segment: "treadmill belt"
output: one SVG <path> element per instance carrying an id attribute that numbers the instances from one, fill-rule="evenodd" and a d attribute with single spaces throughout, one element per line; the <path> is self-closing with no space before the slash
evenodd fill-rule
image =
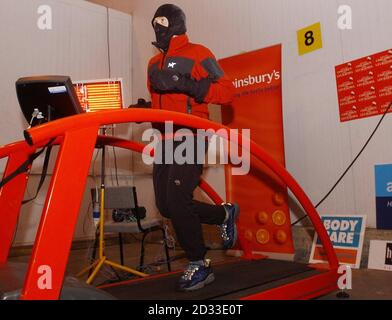
<path id="1" fill-rule="evenodd" d="M 265 259 L 258 261 L 240 261 L 219 266 L 213 266 L 215 277 L 215 281 L 203 289 L 192 292 L 181 292 L 177 290 L 177 284 L 182 273 L 173 274 L 155 279 L 145 279 L 130 283 L 120 283 L 114 286 L 101 288 L 115 297 L 122 300 L 205 300 L 227 298 L 231 295 L 234 296 L 243 291 L 249 293 L 249 289 L 254 288 L 260 291 L 260 287 L 264 285 L 270 287 L 274 287 L 272 282 L 279 282 L 280 286 L 283 279 L 287 279 L 287 283 L 291 283 L 290 278 L 301 278 L 301 274 L 309 276 L 309 273 L 315 273 L 314 269 L 310 268 L 305 264 L 276 260 Z"/>

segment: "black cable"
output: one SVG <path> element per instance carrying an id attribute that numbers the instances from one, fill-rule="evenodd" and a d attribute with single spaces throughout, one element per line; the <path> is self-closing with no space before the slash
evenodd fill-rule
<path id="1" fill-rule="evenodd" d="M 118 173 L 117 158 L 115 147 L 113 147 L 114 158 L 115 170 L 115 174 L 117 185 L 117 186 L 121 185 L 119 183 Z"/>
<path id="2" fill-rule="evenodd" d="M 40 151 L 30 156 L 23 164 L 7 177 L 5 178 L 0 182 L 1 188 L 6 184 L 16 177 L 20 174 L 28 171 L 29 167 L 33 162 L 36 158 L 37 158 L 43 153 L 46 148 L 50 149 L 52 148 L 51 144 L 53 143 L 55 139 L 52 139 Z M 15 228 L 12 242 L 11 247 L 13 246 L 16 239 L 16 237 L 19 227 L 20 215 L 18 215 L 16 224 L 16 228 Z M 41 181 L 46 179 L 43 177 L 46 177 L 46 172 L 42 172 L 44 173 L 41 176 Z M 39 192 L 39 188 L 37 191 L 37 195 L 32 199 L 29 201 L 33 201 L 37 196 Z M 50 151 L 48 156 L 48 152 L 45 159 L 50 157 Z M 40 184 L 42 187 L 41 183 L 40 181 Z M 24 204 L 23 201 L 22 204 Z"/>
<path id="3" fill-rule="evenodd" d="M 110 14 L 108 6 L 107 8 L 107 48 L 108 60 L 109 76 L 109 80 L 111 77 L 111 59 L 110 40 Z M 114 158 L 115 170 L 115 174 L 117 186 L 119 186 L 118 172 L 117 159 L 115 148 L 114 146 L 113 148 Z"/>
<path id="4" fill-rule="evenodd" d="M 95 186 L 97 186 L 96 181 L 95 168 L 97 159 L 100 153 L 101 149 L 98 149 L 93 161 L 92 169 L 92 173 Z"/>
<path id="5" fill-rule="evenodd" d="M 186 259 L 186 255 L 185 253 L 181 253 L 175 256 L 169 257 L 169 259 L 158 260 L 158 261 L 147 264 L 142 267 L 142 272 L 144 272 L 147 270 L 152 268 L 153 267 L 159 267 L 168 263 L 171 263 L 179 260 Z"/>
<path id="6" fill-rule="evenodd" d="M 108 58 L 108 62 L 109 80 L 111 77 L 111 58 L 110 41 L 110 16 L 109 9 L 107 6 L 107 50 Z"/>
<path id="7" fill-rule="evenodd" d="M 49 163 L 52 147 L 53 146 L 49 145 L 48 144 L 47 149 L 45 156 L 42 172 L 40 180 L 35 196 L 27 200 L 22 201 L 22 205 L 24 205 L 30 202 L 35 200 L 38 196 L 41 189 L 46 179 Z"/>
<path id="8" fill-rule="evenodd" d="M 34 161 L 36 159 L 45 151 L 48 146 L 49 148 L 55 139 L 55 137 L 48 142 L 48 144 L 43 147 L 40 151 L 29 156 L 27 160 L 23 163 L 13 172 L 2 180 L 0 182 L 0 189 L 8 183 L 19 175 L 23 173 L 24 173 L 28 172 L 30 167 Z"/>
<path id="9" fill-rule="evenodd" d="M 360 151 L 348 167 L 329 191 L 318 203 L 315 207 L 317 209 L 330 195 L 336 188 L 340 183 L 348 172 L 353 166 L 364 151 L 378 130 L 381 124 L 386 116 L 389 112 L 392 106 L 392 102 L 391 102 L 381 118 L 374 130 Z M 294 226 L 309 216 L 305 215 L 290 225 Z"/>
<path id="10" fill-rule="evenodd" d="M 84 218 L 83 225 L 83 233 L 86 234 L 86 232 L 85 227 L 87 218 L 90 216 L 90 208 L 92 208 L 92 204 L 93 203 L 89 202 L 89 206 L 88 206 L 86 214 Z"/>
<path id="11" fill-rule="evenodd" d="M 14 232 L 13 238 L 11 244 L 10 248 L 11 248 L 15 245 L 16 237 L 18 232 L 20 219 L 21 215 L 19 214 L 17 218 L 17 221 L 15 225 L 16 225 Z"/>
<path id="12" fill-rule="evenodd" d="M 119 181 L 118 173 L 117 156 L 115 147 L 112 147 L 113 152 L 114 156 L 115 173 L 115 175 L 117 186 L 120 186 Z M 111 129 L 112 129 L 112 136 L 115 137 L 115 131 L 114 124 Z"/>

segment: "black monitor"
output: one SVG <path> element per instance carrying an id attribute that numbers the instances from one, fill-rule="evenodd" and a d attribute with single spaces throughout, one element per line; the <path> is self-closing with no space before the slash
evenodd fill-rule
<path id="1" fill-rule="evenodd" d="M 69 76 L 40 76 L 38 77 L 30 77 L 20 78 L 16 83 L 16 91 L 20 106 L 27 121 L 31 127 L 50 121 L 78 114 L 84 112 L 81 106 L 74 87 Z"/>

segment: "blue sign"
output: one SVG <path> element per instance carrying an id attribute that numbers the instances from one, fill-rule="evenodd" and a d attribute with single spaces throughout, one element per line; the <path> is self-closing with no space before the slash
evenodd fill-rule
<path id="1" fill-rule="evenodd" d="M 379 165 L 375 166 L 376 186 L 376 197 L 391 197 L 392 199 L 392 164 L 390 165 Z"/>
<path id="2" fill-rule="evenodd" d="M 377 229 L 392 229 L 392 163 L 387 165 L 376 165 L 375 168 L 376 192 L 376 200 L 377 222 Z"/>
<path id="3" fill-rule="evenodd" d="M 364 219 L 362 216 L 358 217 L 354 216 L 322 216 L 321 218 L 329 236 L 334 247 L 347 248 L 354 248 L 356 249 L 360 247 L 361 235 L 364 225 Z M 320 239 L 318 237 L 317 241 L 317 245 L 321 245 Z"/>

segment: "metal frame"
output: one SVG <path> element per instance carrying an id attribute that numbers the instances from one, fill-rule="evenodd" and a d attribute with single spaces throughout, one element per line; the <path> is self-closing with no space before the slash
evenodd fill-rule
<path id="1" fill-rule="evenodd" d="M 28 144 L 22 142 L 0 148 L 0 159 L 9 156 L 7 167 L 10 172 L 35 149 L 41 147 L 55 137 L 60 145 L 60 150 L 48 192 L 21 296 L 25 300 L 59 299 L 59 298 L 73 235 L 87 178 L 90 163 L 97 140 L 98 128 L 103 125 L 133 122 L 164 122 L 171 118 L 176 124 L 195 128 L 219 130 L 228 128 L 216 123 L 191 115 L 159 110 L 129 110 L 105 111 L 74 116 L 44 124 L 25 131 L 25 137 Z M 303 190 L 285 168 L 276 161 L 254 142 L 238 134 L 237 136 L 231 135 L 231 139 L 238 141 L 240 146 L 242 141 L 249 141 L 251 153 L 279 176 L 296 197 L 308 215 L 318 234 L 328 259 L 327 271 L 318 276 L 249 297 L 249 299 L 274 298 L 282 299 L 289 298 L 308 298 L 336 288 L 338 261 L 330 239 L 315 208 Z M 0 219 L 7 221 L 1 224 L 0 237 L 4 237 L 5 242 L 0 242 L 0 263 L 6 262 L 12 239 L 10 230 L 15 230 L 20 204 L 26 185 L 26 177 L 15 179 L 0 190 L 0 204 L 15 201 L 6 213 L 1 205 Z M 52 272 L 52 288 L 39 289 L 40 271 L 42 266 L 49 266 Z M 114 146 L 126 146 L 140 150 L 141 146 L 132 142 L 125 142 L 111 138 L 107 142 Z M 222 203 L 220 197 L 212 191 L 210 197 L 217 203 Z M 212 190 L 202 183 L 207 193 Z M 245 255 L 250 254 L 244 247 Z"/>
<path id="2" fill-rule="evenodd" d="M 164 228 L 160 225 L 151 226 L 146 228 L 142 227 L 140 216 L 136 215 L 136 221 L 139 232 L 136 232 L 143 234 L 140 251 L 140 256 L 138 270 L 142 271 L 144 267 L 145 247 L 145 240 L 148 235 L 152 232 L 159 231 L 162 233 L 162 239 L 164 246 L 166 258 L 166 264 L 169 272 L 171 272 L 171 266 L 170 259 L 169 250 L 166 239 L 166 233 Z M 120 257 L 120 265 L 124 265 L 124 259 L 123 236 L 122 238 L 123 233 L 133 233 L 131 232 L 118 232 L 119 249 Z M 135 204 L 135 208 L 137 211 L 139 207 L 137 197 L 136 187 L 132 187 L 132 191 Z M 95 260 L 96 254 L 97 245 L 99 242 L 99 237 L 96 232 L 96 237 L 92 256 L 92 260 Z M 100 138 L 99 136 L 99 140 L 102 141 Z"/>

